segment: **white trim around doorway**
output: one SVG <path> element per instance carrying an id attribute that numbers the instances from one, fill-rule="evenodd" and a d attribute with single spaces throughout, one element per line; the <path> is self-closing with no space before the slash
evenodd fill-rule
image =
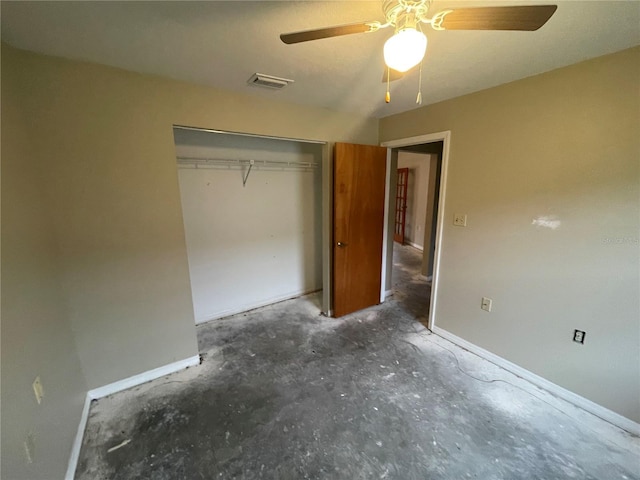
<path id="1" fill-rule="evenodd" d="M 438 203 L 438 208 L 436 224 L 436 237 L 434 259 L 433 280 L 431 286 L 430 306 L 428 320 L 428 328 L 432 330 L 435 326 L 440 260 L 444 221 L 444 216 L 447 181 L 447 175 L 451 135 L 451 131 L 445 131 L 382 142 L 380 145 L 389 149 L 388 159 L 390 159 L 390 150 L 396 148 L 443 141 L 443 148 Z M 392 255 L 392 251 L 385 242 L 386 255 L 383 255 L 383 268 L 382 289 L 384 290 L 386 283 L 388 273 L 386 268 L 388 256 Z M 390 175 L 387 175 L 386 193 L 385 200 L 387 206 L 389 201 L 388 197 L 390 189 Z"/>

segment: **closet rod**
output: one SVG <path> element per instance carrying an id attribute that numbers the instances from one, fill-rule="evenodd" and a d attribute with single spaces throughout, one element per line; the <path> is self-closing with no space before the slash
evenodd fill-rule
<path id="1" fill-rule="evenodd" d="M 173 125 L 174 129 L 205 132 L 210 133 L 231 135 L 266 139 L 288 141 L 292 142 L 313 144 L 326 145 L 326 141 L 306 139 L 282 137 L 266 135 L 254 134 L 240 132 L 219 130 L 185 126 L 181 125 Z"/>
<path id="2" fill-rule="evenodd" d="M 185 157 L 179 156 L 177 159 L 179 164 L 208 165 L 208 164 L 231 165 L 245 165 L 286 167 L 303 168 L 316 168 L 320 164 L 312 162 L 290 161 L 268 160 L 256 160 L 234 159 L 211 158 L 193 157 Z"/>

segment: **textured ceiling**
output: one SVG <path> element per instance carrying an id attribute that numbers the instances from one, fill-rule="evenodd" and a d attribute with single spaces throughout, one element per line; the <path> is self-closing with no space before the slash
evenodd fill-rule
<path id="1" fill-rule="evenodd" d="M 280 100 L 381 117 L 415 108 L 418 79 L 417 71 L 391 84 L 391 104 L 384 103 L 382 46 L 392 30 L 322 40 L 296 45 L 285 45 L 279 39 L 279 33 L 368 20 L 383 20 L 381 1 L 340 1 L 124 2 L 1 2 L 2 40 L 16 47 L 47 54 L 90 61 Z M 517 5 L 557 3 L 559 7 L 549 23 L 536 32 L 439 32 L 426 28 L 429 43 L 423 71 L 423 104 L 433 103 L 518 79 L 640 44 L 640 1 L 435 1 L 429 13 L 459 6 Z M 248 78 L 254 71 L 294 79 L 295 83 L 280 92 L 247 85 Z"/>

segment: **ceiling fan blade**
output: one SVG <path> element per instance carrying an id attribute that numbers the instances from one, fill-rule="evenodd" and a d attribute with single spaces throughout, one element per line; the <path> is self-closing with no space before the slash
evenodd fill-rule
<path id="1" fill-rule="evenodd" d="M 508 30 L 531 31 L 537 30 L 545 24 L 557 9 L 557 5 L 537 5 L 535 6 L 478 7 L 474 8 L 461 8 L 455 9 L 443 15 L 443 19 L 440 25 L 444 30 Z"/>
<path id="2" fill-rule="evenodd" d="M 283 34 L 280 35 L 280 39 L 286 44 L 292 44 L 315 40 L 352 34 L 369 32 L 374 31 L 371 25 L 377 22 L 366 22 L 362 23 L 350 24 L 303 31 Z"/>

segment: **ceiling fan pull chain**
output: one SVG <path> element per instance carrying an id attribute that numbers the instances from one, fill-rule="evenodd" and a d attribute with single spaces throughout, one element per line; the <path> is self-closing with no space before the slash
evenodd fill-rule
<path id="1" fill-rule="evenodd" d="M 387 89 L 385 97 L 385 101 L 386 103 L 390 103 L 390 67 L 387 67 Z"/>
<path id="2" fill-rule="evenodd" d="M 422 82 L 422 72 L 424 61 L 424 56 L 423 56 L 420 62 L 419 71 L 418 94 L 417 92 L 416 104 L 421 105 L 422 103 L 422 96 L 421 92 Z M 421 25 L 418 25 L 418 29 L 422 34 L 422 29 Z"/>
<path id="3" fill-rule="evenodd" d="M 420 64 L 419 73 L 419 77 L 418 92 L 416 102 L 416 104 L 421 105 L 422 103 L 422 96 L 421 92 L 422 80 L 422 74 L 423 60 Z"/>

